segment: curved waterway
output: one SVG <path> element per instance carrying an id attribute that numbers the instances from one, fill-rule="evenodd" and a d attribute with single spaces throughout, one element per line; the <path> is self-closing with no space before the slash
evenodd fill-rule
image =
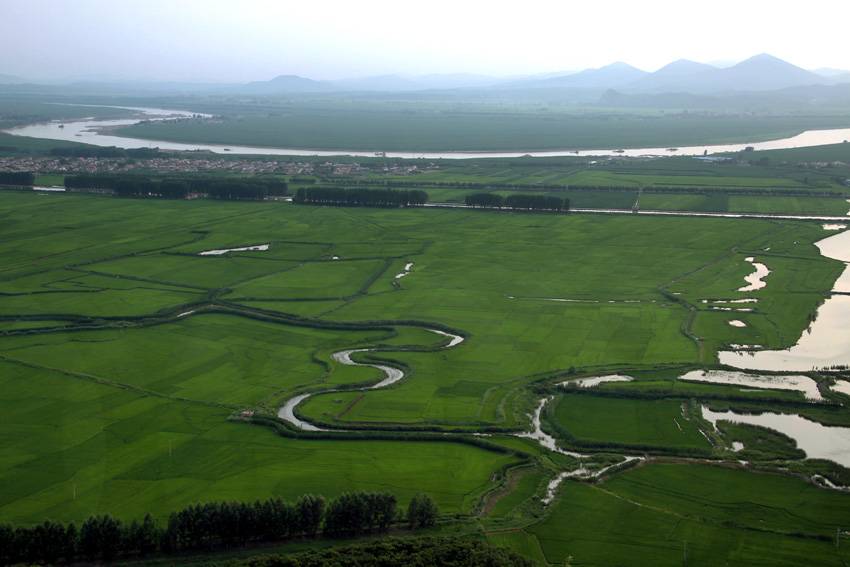
<path id="1" fill-rule="evenodd" d="M 381 370 L 387 377 L 368 389 L 376 389 L 383 388 L 400 380 L 404 377 L 404 373 L 399 369 L 386 365 L 354 362 L 350 357 L 354 352 L 368 352 L 376 349 L 370 348 L 363 348 L 359 349 L 349 349 L 335 352 L 331 354 L 332 359 L 342 364 L 352 366 L 371 367 Z M 325 394 L 340 391 L 336 389 L 331 389 L 318 392 L 302 394 L 289 399 L 279 410 L 277 417 L 288 422 L 305 431 L 327 431 L 297 418 L 294 413 L 295 407 L 314 394 Z M 430 331 L 450 339 L 449 343 L 443 347 L 443 350 L 453 347 L 463 342 L 464 337 L 433 329 L 427 329 Z"/>
<path id="2" fill-rule="evenodd" d="M 317 150 L 293 148 L 280 148 L 215 144 L 183 143 L 116 136 L 109 133 L 113 128 L 139 123 L 139 117 L 115 120 L 88 120 L 42 123 L 18 127 L 3 131 L 9 134 L 37 138 L 81 142 L 103 147 L 112 146 L 122 148 L 157 147 L 163 150 L 188 151 L 204 151 L 216 153 L 294 156 L 337 156 L 374 157 L 378 152 L 389 158 L 461 159 L 482 158 L 546 157 L 579 156 L 656 156 L 691 155 L 696 156 L 724 152 L 740 152 L 749 146 L 755 150 L 784 149 L 840 143 L 850 139 L 850 129 L 810 130 L 789 138 L 769 141 L 758 141 L 730 144 L 690 146 L 679 148 L 656 147 L 625 149 L 572 150 L 491 152 L 478 151 L 458 152 L 403 152 L 385 151 L 379 147 L 369 151 L 337 150 Z M 188 111 L 130 107 L 113 107 L 124 108 L 143 114 L 143 119 L 157 119 L 197 115 L 206 116 Z"/>

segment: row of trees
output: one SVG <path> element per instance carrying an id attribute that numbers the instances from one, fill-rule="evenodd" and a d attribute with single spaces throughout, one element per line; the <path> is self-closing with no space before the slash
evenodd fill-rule
<path id="1" fill-rule="evenodd" d="M 67 189 L 81 189 L 110 190 L 121 196 L 149 197 L 179 199 L 187 197 L 190 193 L 207 194 L 215 198 L 232 200 L 251 199 L 262 199 L 269 195 L 281 196 L 287 194 L 288 187 L 285 181 L 277 179 L 254 178 L 248 179 L 212 181 L 204 178 L 175 178 L 155 179 L 138 176 L 94 175 L 65 176 L 64 184 Z"/>
<path id="2" fill-rule="evenodd" d="M 478 194 L 468 195 L 465 199 L 465 205 L 472 207 L 507 208 L 515 210 L 535 210 L 558 211 L 569 211 L 570 203 L 570 199 L 542 195 L 512 194 L 506 197 L 493 193 L 476 193 Z"/>
<path id="3" fill-rule="evenodd" d="M 500 189 L 546 191 L 556 191 L 634 192 L 639 189 L 634 186 L 613 185 L 549 184 L 480 182 L 432 181 L 386 179 L 328 179 L 327 182 L 334 184 L 384 186 L 382 187 L 439 187 L 465 189 Z M 651 186 L 643 188 L 644 192 L 656 193 L 709 194 L 720 193 L 758 195 L 819 196 L 843 196 L 842 191 L 824 190 L 815 191 L 790 188 L 759 187 L 665 186 Z M 843 183 L 844 179 L 839 179 L 838 183 Z"/>
<path id="4" fill-rule="evenodd" d="M 159 180 L 133 176 L 81 175 L 65 176 L 64 185 L 67 189 L 109 190 L 121 196 L 148 197 L 179 199 L 188 197 L 189 191 L 189 186 L 185 181 L 173 180 Z"/>
<path id="5" fill-rule="evenodd" d="M 292 504 L 280 498 L 270 498 L 264 502 L 214 502 L 193 504 L 170 515 L 166 529 L 160 528 L 150 514 L 129 524 L 108 514 L 89 516 L 78 529 L 74 522 L 67 525 L 48 519 L 33 528 L 0 523 L 0 566 L 22 563 L 54 563 L 62 558 L 67 561 L 101 559 L 108 561 L 120 556 L 142 556 L 158 550 L 170 552 L 182 549 L 207 549 L 217 546 L 245 545 L 254 541 L 277 541 L 298 536 L 313 537 L 323 528 L 323 534 L 332 537 L 354 536 L 373 531 L 385 532 L 392 524 L 403 521 L 405 514 L 398 508 L 396 496 L 390 493 L 344 493 L 328 502 L 321 496 L 305 495 Z M 406 517 L 411 528 L 432 525 L 440 511 L 429 496 L 417 492 L 408 506 Z"/>
<path id="6" fill-rule="evenodd" d="M 9 185 L 30 186 L 34 185 L 35 175 L 31 172 L 0 172 L 0 184 L 5 185 Z"/>
<path id="7" fill-rule="evenodd" d="M 363 185 L 406 188 L 415 187 L 453 188 L 470 189 L 528 189 L 540 191 L 566 191 L 568 186 L 556 184 L 540 184 L 528 183 L 524 184 L 514 183 L 482 182 L 438 181 L 432 181 L 389 179 L 354 179 L 350 178 L 342 179 L 328 178 L 327 182 L 333 184 L 356 185 Z"/>
<path id="8" fill-rule="evenodd" d="M 33 528 L 20 527 L 14 528 L 9 524 L 0 524 L 0 565 L 5 566 L 20 563 L 34 564 L 41 563 L 54 564 L 60 559 L 67 560 L 101 558 L 108 561 L 117 557 L 120 553 L 140 555 L 147 554 L 159 548 L 162 535 L 151 515 L 147 514 L 141 524 L 136 520 L 128 525 L 110 515 L 92 515 L 84 521 L 79 529 L 73 521 L 68 525 L 48 519 Z"/>
<path id="9" fill-rule="evenodd" d="M 428 194 L 420 190 L 367 189 L 366 188 L 350 189 L 331 187 L 313 187 L 311 188 L 299 188 L 293 198 L 293 203 L 330 206 L 396 207 L 402 207 L 422 205 L 428 201 Z"/>
<path id="10" fill-rule="evenodd" d="M 213 198 L 229 200 L 261 200 L 268 196 L 283 196 L 287 195 L 287 183 L 277 180 L 240 180 L 238 181 L 222 181 L 209 184 L 203 190 L 200 183 L 195 184 L 198 193 L 207 193 Z"/>

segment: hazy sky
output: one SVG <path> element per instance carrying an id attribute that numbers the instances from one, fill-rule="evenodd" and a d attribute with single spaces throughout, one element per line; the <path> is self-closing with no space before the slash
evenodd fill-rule
<path id="1" fill-rule="evenodd" d="M 473 73 L 508 76 L 599 67 L 620 60 L 650 72 L 680 57 L 702 62 L 722 60 L 738 61 L 764 51 L 803 68 L 831 67 L 850 70 L 845 16 L 849 10 L 841 1 L 811 0 L 785 7 L 774 1 L 750 0 L 699 2 L 656 0 L 550 1 L 384 0 L 348 1 L 326 0 L 0 0 L 0 73 L 30 78 L 54 78 L 72 75 L 105 75 L 185 81 L 243 82 L 268 79 L 287 73 L 318 79 L 331 79 L 384 74 Z"/>

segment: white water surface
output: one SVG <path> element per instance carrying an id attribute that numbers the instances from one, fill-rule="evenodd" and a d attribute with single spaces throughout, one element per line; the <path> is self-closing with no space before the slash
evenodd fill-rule
<path id="1" fill-rule="evenodd" d="M 404 277 L 410 273 L 410 269 L 411 269 L 414 263 L 413 262 L 409 262 L 404 266 L 404 271 L 396 275 L 394 279 L 400 279 Z"/>
<path id="2" fill-rule="evenodd" d="M 221 255 L 229 252 L 240 251 L 264 251 L 269 250 L 270 244 L 262 244 L 264 245 L 259 245 L 244 247 L 225 249 L 203 251 L 198 254 L 202 256 Z"/>
<path id="3" fill-rule="evenodd" d="M 681 380 L 706 382 L 718 384 L 742 386 L 752 388 L 790 390 L 803 392 L 806 397 L 813 400 L 823 400 L 814 380 L 804 375 L 757 375 L 740 372 L 734 372 L 718 370 L 712 370 L 706 371 L 696 370 L 677 377 Z"/>
<path id="4" fill-rule="evenodd" d="M 764 413 L 755 415 L 741 414 L 732 411 L 722 412 L 714 412 L 703 405 L 702 412 L 704 418 L 716 426 L 717 420 L 723 420 L 767 427 L 780 432 L 792 438 L 797 442 L 797 446 L 805 452 L 808 458 L 817 458 L 829 460 L 850 468 L 850 428 L 842 427 L 829 427 L 793 414 Z"/>
<path id="5" fill-rule="evenodd" d="M 633 377 L 625 375 L 618 375 L 611 375 L 595 377 L 574 379 L 561 382 L 561 385 L 566 386 L 573 384 L 583 387 L 593 387 L 602 383 L 617 382 L 629 382 L 634 380 Z"/>
<path id="6" fill-rule="evenodd" d="M 762 279 L 771 273 L 765 264 L 755 262 L 753 257 L 748 257 L 745 260 L 753 265 L 756 270 L 755 272 L 745 277 L 745 280 L 749 285 L 737 289 L 738 292 L 745 292 L 758 290 L 763 288 L 767 285 Z"/>

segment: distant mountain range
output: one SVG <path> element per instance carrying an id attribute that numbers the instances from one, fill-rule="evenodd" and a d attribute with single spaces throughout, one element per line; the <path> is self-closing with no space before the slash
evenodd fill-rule
<path id="1" fill-rule="evenodd" d="M 737 92 L 770 91 L 792 87 L 814 85 L 831 85 L 850 81 L 850 72 L 833 69 L 821 69 L 816 72 L 805 70 L 768 54 L 759 54 L 726 69 L 682 59 L 671 63 L 652 73 L 643 71 L 623 62 L 616 62 L 600 68 L 542 78 L 536 77 L 505 79 L 467 74 L 444 75 L 439 74 L 410 78 L 392 75 L 335 81 L 314 81 L 295 76 L 281 76 L 269 81 L 248 83 L 243 90 L 249 93 L 384 91 L 397 92 L 406 91 L 461 89 L 513 90 L 530 89 L 588 89 L 604 91 L 614 89 L 628 94 L 674 92 L 697 94 L 711 94 Z"/>
<path id="2" fill-rule="evenodd" d="M 698 101 L 707 96 L 737 96 L 742 94 L 802 87 L 841 85 L 850 82 L 850 71 L 826 68 L 809 71 L 767 54 L 760 54 L 732 66 L 723 68 L 682 59 L 673 62 L 652 73 L 643 71 L 623 62 L 616 62 L 600 68 L 574 72 L 552 73 L 524 77 L 500 78 L 471 74 L 435 74 L 413 77 L 386 75 L 330 81 L 320 81 L 294 75 L 282 75 L 267 81 L 256 81 L 245 84 L 207 84 L 133 80 L 100 76 L 83 79 L 73 78 L 53 82 L 35 81 L 0 74 L 0 89 L 4 92 L 56 92 L 60 84 L 67 91 L 85 92 L 92 91 L 173 92 L 257 95 L 290 95 L 344 93 L 391 93 L 420 92 L 444 96 L 469 97 L 472 93 L 497 98 L 547 96 L 566 96 L 572 100 L 592 100 L 604 95 L 608 99 L 626 96 L 639 98 L 667 93 L 676 95 L 683 101 Z"/>

